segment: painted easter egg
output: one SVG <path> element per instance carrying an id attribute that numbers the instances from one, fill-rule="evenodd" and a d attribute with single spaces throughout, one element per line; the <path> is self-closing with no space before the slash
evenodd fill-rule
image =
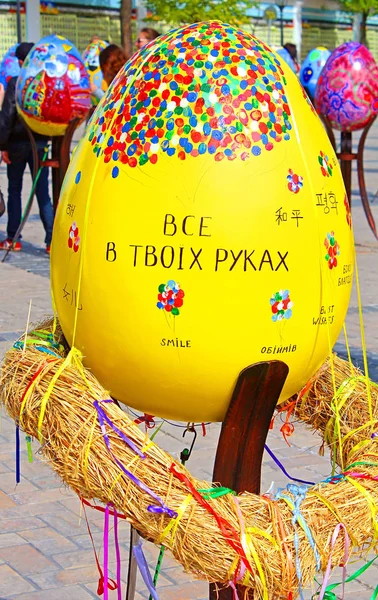
<path id="1" fill-rule="evenodd" d="M 61 36 L 49 35 L 44 38 L 34 46 L 28 55 L 20 71 L 16 89 L 16 102 L 18 111 L 32 130 L 40 134 L 48 136 L 63 135 L 70 121 L 75 118 L 84 119 L 90 107 L 90 84 L 88 75 L 78 51 L 71 42 Z"/>
<path id="2" fill-rule="evenodd" d="M 314 98 L 316 86 L 321 72 L 331 53 L 326 47 L 317 47 L 310 51 L 302 63 L 300 73 L 300 81 L 308 94 L 312 100 Z"/>
<path id="3" fill-rule="evenodd" d="M 70 164 L 63 187 L 54 228 L 52 251 L 52 288 L 60 322 L 68 343 L 81 351 L 86 364 L 116 399 L 148 413 L 185 421 L 218 421 L 223 419 L 240 371 L 255 362 L 277 360 L 286 361 L 290 370 L 280 400 L 284 400 L 299 390 L 321 365 L 338 336 L 346 314 L 352 281 L 354 251 L 349 206 L 336 156 L 323 127 L 298 79 L 277 55 L 251 35 L 219 22 L 185 26 L 150 43 L 125 64 L 98 106 Z"/>
<path id="4" fill-rule="evenodd" d="M 102 89 L 103 85 L 103 75 L 100 66 L 99 56 L 101 51 L 109 45 L 107 41 L 99 40 L 98 41 L 91 43 L 86 49 L 83 54 L 83 61 L 89 75 L 90 84 L 95 86 L 97 88 Z M 92 95 L 92 103 L 97 106 L 98 103 L 98 99 Z"/>
<path id="5" fill-rule="evenodd" d="M 0 67 L 0 82 L 4 87 L 5 90 L 8 83 L 11 78 L 19 76 L 20 69 L 19 62 L 15 54 L 18 44 L 16 44 L 9 49 L 4 56 L 1 62 Z"/>
<path id="6" fill-rule="evenodd" d="M 369 121 L 378 111 L 378 67 L 372 55 L 366 47 L 357 42 L 347 42 L 336 48 L 328 59 L 320 75 L 315 94 L 315 105 L 318 112 L 326 116 L 334 129 L 345 131 L 354 131 L 365 127 Z"/>

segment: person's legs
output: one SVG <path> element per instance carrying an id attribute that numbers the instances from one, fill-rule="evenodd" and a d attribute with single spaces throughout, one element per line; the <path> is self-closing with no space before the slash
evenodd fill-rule
<path id="1" fill-rule="evenodd" d="M 36 187 L 36 195 L 39 207 L 40 217 L 46 233 L 45 238 L 45 242 L 46 246 L 50 246 L 51 242 L 54 218 L 54 213 L 53 208 L 49 194 L 48 185 L 48 168 L 44 167 L 41 172 Z M 31 152 L 28 158 L 28 162 L 31 172 L 33 171 L 33 161 L 32 154 Z M 40 149 L 39 154 L 40 160 L 45 152 L 44 151 Z"/>
<path id="2" fill-rule="evenodd" d="M 22 203 L 21 196 L 22 192 L 23 174 L 27 163 L 26 159 L 20 158 L 20 160 L 12 160 L 11 164 L 7 165 L 8 189 L 8 202 L 7 206 L 8 210 L 8 219 L 7 232 L 8 238 L 13 239 L 20 224 L 22 212 Z"/>

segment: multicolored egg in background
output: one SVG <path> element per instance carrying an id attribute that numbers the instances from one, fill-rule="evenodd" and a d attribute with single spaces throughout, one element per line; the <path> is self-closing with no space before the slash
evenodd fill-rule
<path id="1" fill-rule="evenodd" d="M 20 69 L 19 62 L 15 54 L 18 44 L 16 44 L 8 49 L 1 62 L 0 69 L 0 82 L 4 87 L 5 90 L 8 83 L 11 78 L 19 76 Z"/>
<path id="2" fill-rule="evenodd" d="M 102 89 L 103 80 L 103 76 L 102 71 L 100 67 L 99 56 L 101 51 L 109 45 L 107 41 L 99 40 L 98 41 L 91 43 L 85 50 L 83 54 L 83 61 L 89 75 L 90 83 L 98 88 Z M 92 95 L 92 103 L 96 105 L 98 104 L 98 99 Z"/>
<path id="3" fill-rule="evenodd" d="M 84 361 L 115 398 L 146 413 L 187 421 L 220 421 L 224 417 L 240 372 L 252 363 L 280 359 L 289 365 L 289 373 L 280 400 L 285 400 L 304 386 L 330 352 L 344 321 L 352 284 L 354 252 L 349 207 L 338 162 L 323 126 L 294 72 L 264 43 L 247 33 L 218 22 L 191 24 L 160 37 L 132 57 L 121 70 L 99 104 L 74 155 L 65 178 L 55 223 L 51 259 L 52 286 L 56 308 L 66 339 L 83 353 Z"/>
<path id="4" fill-rule="evenodd" d="M 75 118 L 83 119 L 91 107 L 89 78 L 79 53 L 72 43 L 63 37 L 55 35 L 48 35 L 34 46 L 25 61 L 20 71 L 16 89 L 16 102 L 18 111 L 32 130 L 40 134 L 51 136 L 63 135 L 70 121 Z"/>
<path id="5" fill-rule="evenodd" d="M 319 46 L 311 50 L 301 64 L 300 77 L 300 81 L 312 100 L 314 97 L 317 83 L 321 72 L 331 54 L 331 53 L 327 48 Z"/>
<path id="6" fill-rule="evenodd" d="M 364 46 L 358 42 L 347 42 L 336 48 L 328 59 L 320 75 L 316 89 L 314 102 L 318 113 L 326 116 L 330 122 L 332 128 L 343 131 L 352 131 L 364 128 L 370 120 L 378 111 L 378 67 L 370 51 Z"/>
<path id="7" fill-rule="evenodd" d="M 293 59 L 288 51 L 283 47 L 276 49 L 277 54 L 282 58 L 295 74 L 297 74 L 297 70 L 296 65 Z"/>

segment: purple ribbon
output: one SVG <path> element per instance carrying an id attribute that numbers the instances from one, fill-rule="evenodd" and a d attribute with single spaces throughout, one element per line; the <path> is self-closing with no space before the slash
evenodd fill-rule
<path id="1" fill-rule="evenodd" d="M 316 485 L 314 484 L 316 483 L 303 480 L 290 476 L 283 465 L 270 449 L 265 443 L 265 449 L 277 465 L 281 470 L 290 480 L 305 484 L 306 485 Z"/>
<path id="2" fill-rule="evenodd" d="M 21 474 L 20 447 L 20 432 L 19 427 L 20 426 L 16 425 L 15 440 L 16 463 L 16 484 L 20 483 L 21 478 Z"/>
<path id="3" fill-rule="evenodd" d="M 104 549 L 104 560 L 103 564 L 104 574 L 104 600 L 108 600 L 108 565 L 109 543 L 109 505 L 107 504 L 105 509 L 104 528 L 104 539 L 103 543 Z"/>
<path id="4" fill-rule="evenodd" d="M 122 594 L 121 590 L 122 586 L 121 581 L 121 562 L 119 542 L 118 535 L 118 515 L 115 507 L 113 508 L 114 518 L 114 535 L 115 545 L 116 559 L 117 571 L 116 575 L 117 583 L 117 594 L 118 600 L 122 600 Z"/>
<path id="5" fill-rule="evenodd" d="M 135 452 L 142 458 L 146 458 L 137 448 L 134 443 L 117 428 L 114 425 L 104 412 L 100 405 L 98 400 L 93 403 L 97 411 L 99 423 L 102 431 L 105 443 L 114 461 L 117 465 L 133 483 L 154 499 L 160 506 L 149 505 L 147 509 L 150 513 L 166 514 L 171 518 L 177 518 L 177 513 L 169 508 L 160 497 L 156 494 L 145 484 L 132 473 L 128 471 L 112 452 L 109 438 L 106 432 L 105 420 L 112 428 L 132 449 L 136 448 Z M 112 400 L 104 400 L 104 402 L 112 402 Z"/>
<path id="6" fill-rule="evenodd" d="M 133 547 L 133 551 L 139 570 L 151 596 L 155 600 L 159 600 L 159 598 L 152 579 L 147 563 L 146 559 L 143 552 L 141 543 L 140 543 Z"/>
<path id="7" fill-rule="evenodd" d="M 109 435 L 107 435 L 104 422 L 106 421 L 113 431 L 137 454 L 144 459 L 145 455 L 141 452 L 134 442 L 127 437 L 121 430 L 117 428 L 105 412 L 103 408 L 100 406 L 100 402 L 96 400 L 93 403 L 97 411 L 100 424 L 104 436 L 107 440 Z M 106 403 L 113 403 L 114 400 L 108 399 L 100 401 Z"/>

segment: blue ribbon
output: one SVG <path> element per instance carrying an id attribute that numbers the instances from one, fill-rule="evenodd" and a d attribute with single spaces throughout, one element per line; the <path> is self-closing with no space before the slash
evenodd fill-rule
<path id="1" fill-rule="evenodd" d="M 159 600 L 159 598 L 152 579 L 151 574 L 148 567 L 147 562 L 142 549 L 142 544 L 140 543 L 133 547 L 133 552 L 139 569 L 143 579 L 149 591 L 151 597 L 155 600 Z"/>
<path id="2" fill-rule="evenodd" d="M 302 585 L 302 571 L 299 556 L 299 538 L 296 525 L 300 524 L 309 542 L 315 556 L 317 571 L 319 571 L 321 567 L 321 561 L 320 556 L 310 529 L 301 512 L 300 509 L 301 504 L 306 497 L 307 489 L 305 486 L 299 486 L 295 484 L 288 484 L 286 488 L 282 489 L 279 489 L 275 497 L 276 500 L 282 499 L 286 499 L 294 504 L 293 511 L 292 523 L 294 527 L 294 545 L 296 554 L 295 561 L 296 570 L 299 586 L 299 592 L 301 600 L 304 600 Z"/>

